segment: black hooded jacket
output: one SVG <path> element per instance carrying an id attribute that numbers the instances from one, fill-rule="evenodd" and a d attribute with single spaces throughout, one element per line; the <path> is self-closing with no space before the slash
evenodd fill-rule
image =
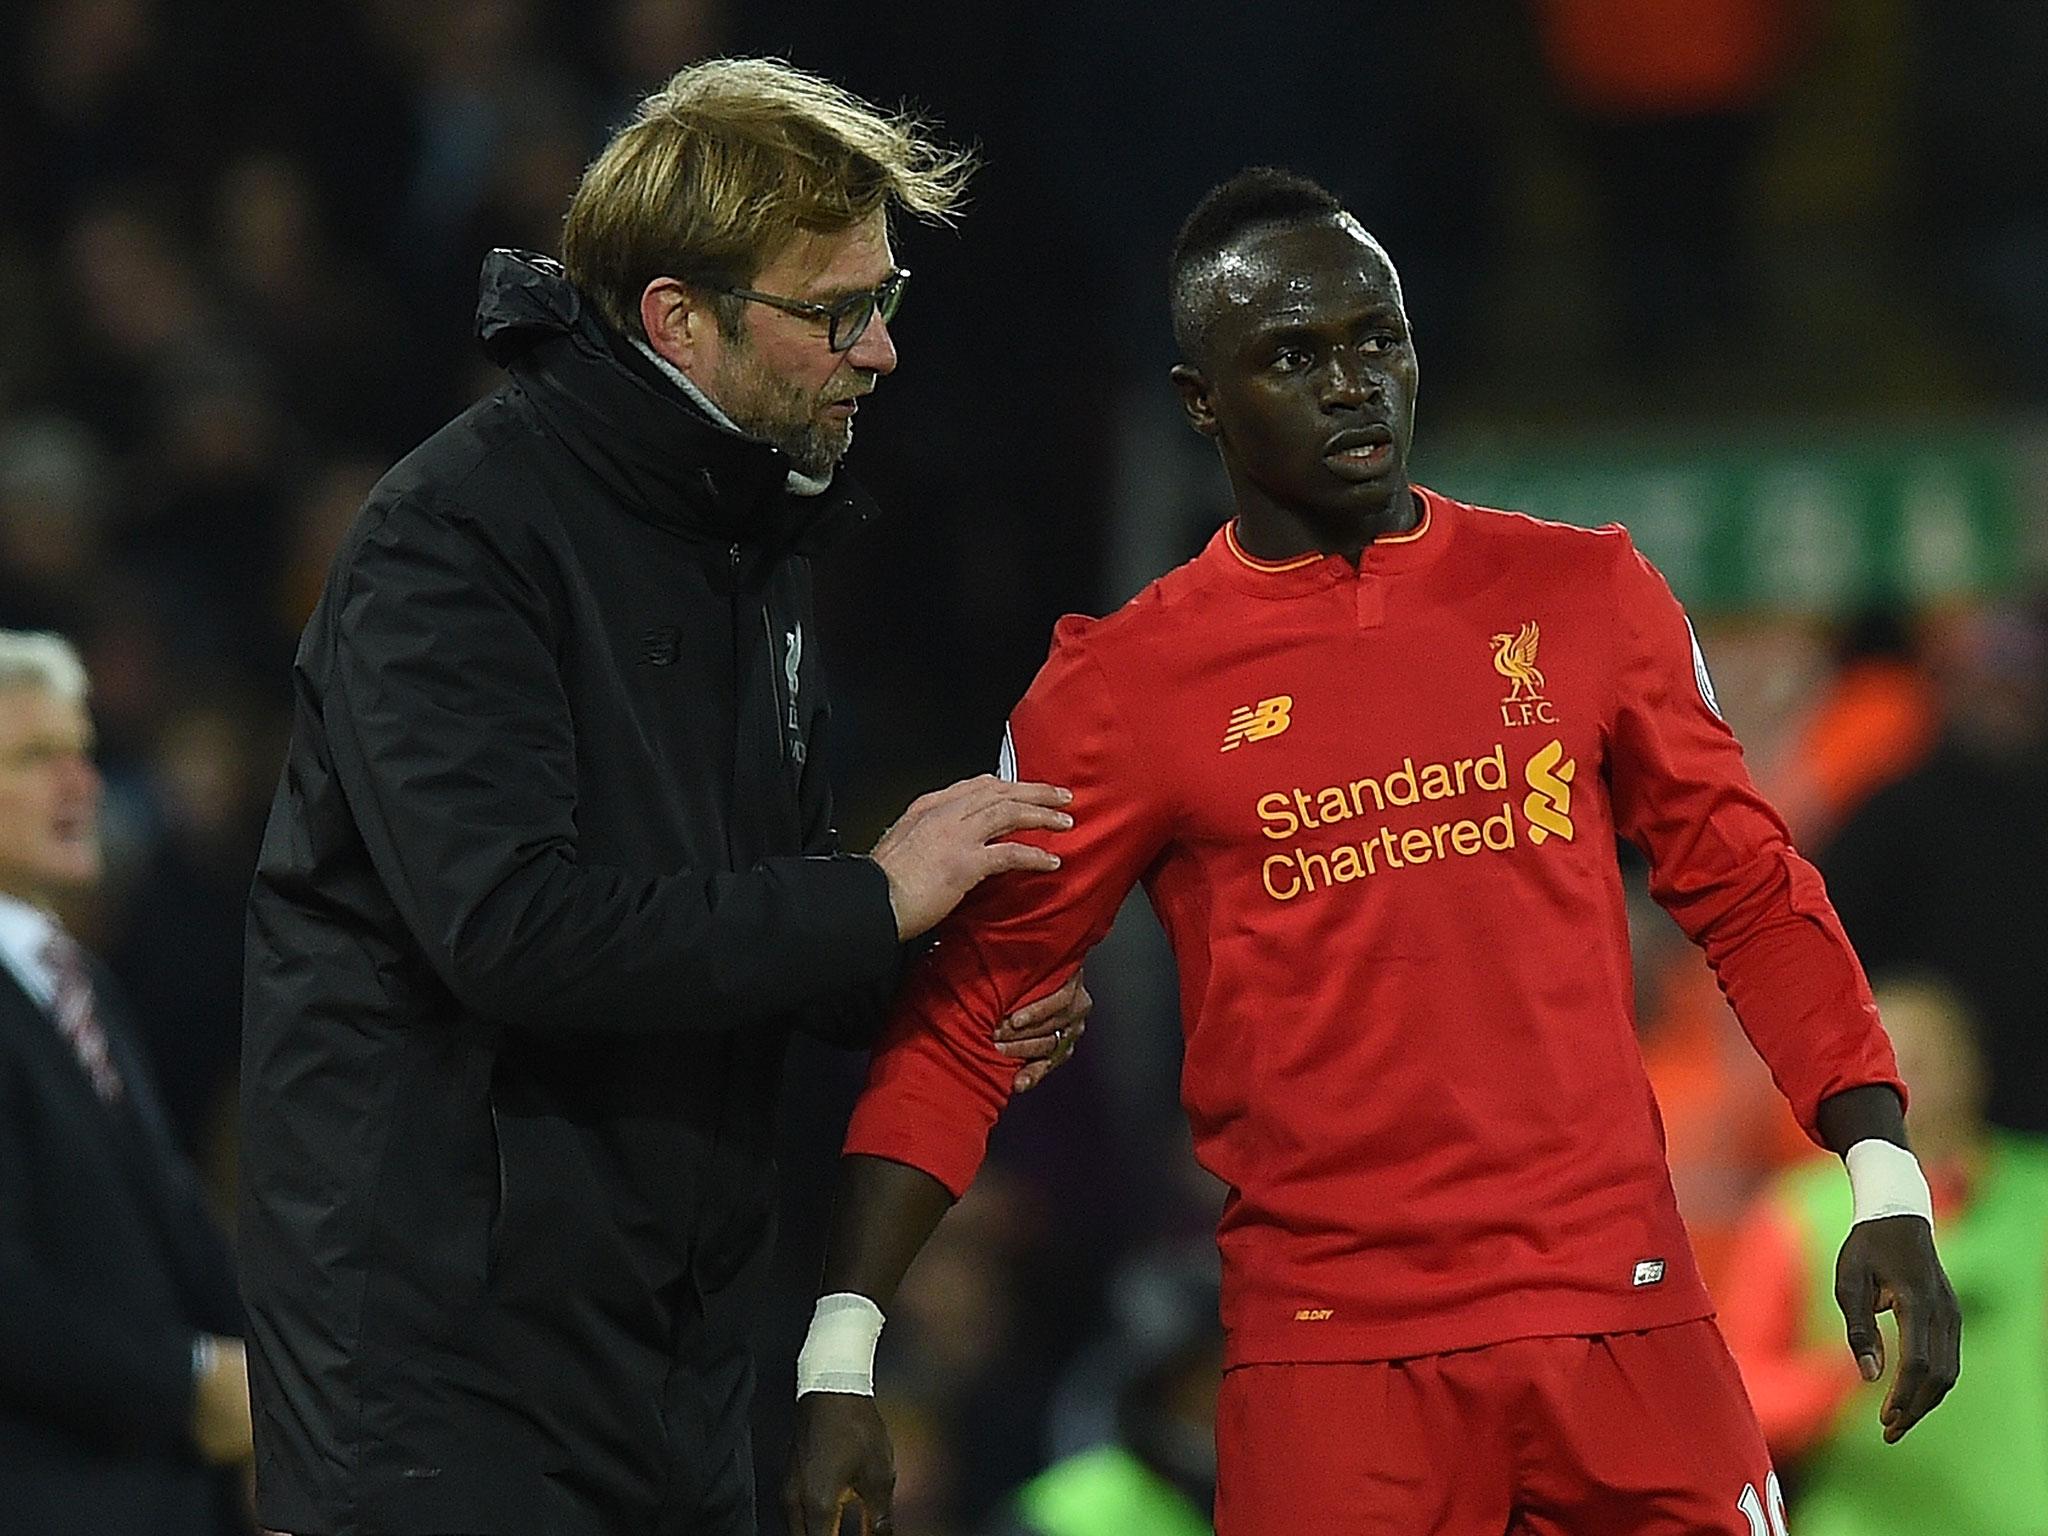
<path id="1" fill-rule="evenodd" d="M 748 1312 L 772 1240 L 773 1110 L 789 1030 L 860 1043 L 877 1024 L 900 958 L 885 876 L 871 860 L 836 853 L 826 772 L 828 715 L 812 633 L 808 553 L 864 512 L 843 483 L 817 498 L 789 494 L 783 454 L 712 425 L 660 372 L 598 323 L 553 261 L 500 250 L 484 266 L 479 334 L 511 380 L 425 443 L 380 481 L 341 550 L 296 656 L 292 738 L 252 893 L 248 922 L 240 1253 L 249 1318 L 261 1520 L 296 1536 L 451 1531 L 568 1536 L 751 1531 Z"/>

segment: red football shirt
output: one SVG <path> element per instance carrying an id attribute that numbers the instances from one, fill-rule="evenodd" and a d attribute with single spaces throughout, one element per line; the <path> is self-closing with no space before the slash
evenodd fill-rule
<path id="1" fill-rule="evenodd" d="M 1658 1117 L 1637 1047 L 1616 833 L 1644 849 L 1656 896 L 1707 954 L 1744 1026 L 1809 1132 L 1820 1100 L 1847 1087 L 1899 1079 L 1860 967 L 1811 868 L 1750 781 L 1678 602 L 1619 527 L 1590 531 L 1463 505 L 1424 490 L 1418 529 L 1368 546 L 1357 568 L 1339 556 L 1252 560 L 1225 527 L 1203 553 L 1103 620 L 1063 619 L 1050 657 L 1012 717 L 1005 767 L 1075 792 L 1057 873 L 1000 876 L 971 893 L 906 983 L 855 1112 L 845 1149 L 915 1165 L 959 1193 L 971 1182 L 1015 1070 L 989 1040 L 997 1019 L 1065 979 L 1142 880 L 1178 957 L 1185 1045 L 1182 1093 L 1200 1158 L 1231 1190 L 1218 1233 L 1225 1264 L 1224 1316 L 1232 1361 L 1361 1360 L 1436 1353 L 1534 1335 L 1638 1330 L 1710 1314 L 1670 1190 Z"/>

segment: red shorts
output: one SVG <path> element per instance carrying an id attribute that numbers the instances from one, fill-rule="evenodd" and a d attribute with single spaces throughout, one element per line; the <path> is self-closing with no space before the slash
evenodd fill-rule
<path id="1" fill-rule="evenodd" d="M 1227 1372 L 1218 1405 L 1218 1536 L 1784 1536 L 1782 1505 L 1765 1446 L 1734 1364 L 1713 1321 L 1702 1320 L 1638 1333 L 1520 1340 L 1444 1355 L 1370 1364 L 1244 1364 Z"/>

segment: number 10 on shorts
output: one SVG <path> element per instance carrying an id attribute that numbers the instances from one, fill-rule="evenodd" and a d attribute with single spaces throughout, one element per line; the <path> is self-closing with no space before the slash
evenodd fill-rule
<path id="1" fill-rule="evenodd" d="M 1738 1508 L 1748 1520 L 1751 1536 L 1789 1536 L 1784 1502 L 1778 1478 L 1774 1470 L 1767 1477 L 1768 1521 L 1765 1505 L 1754 1484 L 1746 1484 L 1738 1501 Z"/>

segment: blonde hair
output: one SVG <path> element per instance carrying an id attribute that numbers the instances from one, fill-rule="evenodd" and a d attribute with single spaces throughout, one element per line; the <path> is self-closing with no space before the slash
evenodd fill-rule
<path id="1" fill-rule="evenodd" d="M 639 300 L 649 282 L 664 275 L 713 291 L 746 283 L 799 234 L 847 231 L 894 204 L 932 223 L 955 218 L 975 163 L 972 152 L 948 150 L 929 139 L 925 125 L 904 113 L 886 114 L 836 84 L 774 59 L 713 59 L 687 67 L 646 99 L 585 171 L 565 218 L 561 256 L 571 278 L 615 330 L 640 336 Z M 721 300 L 720 319 L 732 328 L 739 301 Z"/>

